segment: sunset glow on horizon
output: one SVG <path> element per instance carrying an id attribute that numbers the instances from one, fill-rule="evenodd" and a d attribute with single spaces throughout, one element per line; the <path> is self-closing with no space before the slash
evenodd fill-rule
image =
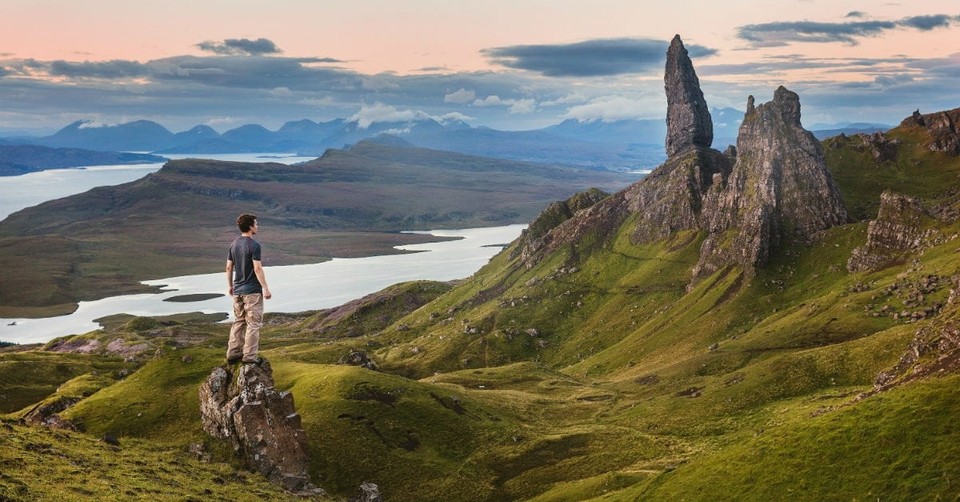
<path id="1" fill-rule="evenodd" d="M 620 115 L 649 118 L 663 114 L 661 47 L 677 32 L 690 50 L 710 106 L 741 108 L 747 94 L 767 96 L 781 83 L 799 91 L 812 121 L 891 121 L 918 107 L 957 107 L 947 82 L 960 74 L 960 6 L 948 1 L 897 4 L 842 1 L 740 1 L 727 6 L 705 1 L 661 4 L 620 0 L 597 2 L 508 1 L 446 2 L 440 0 L 343 2 L 255 1 L 84 2 L 7 0 L 3 7 L 4 30 L 0 33 L 0 123 L 7 128 L 51 130 L 79 117 L 112 122 L 145 117 L 176 128 L 198 123 L 233 125 L 255 121 L 272 125 L 300 118 L 322 119 L 349 117 L 374 103 L 438 116 L 456 112 L 475 124 L 515 129 L 553 124 L 565 118 L 612 120 L 618 117 L 604 112 L 604 102 L 629 103 Z M 587 63 L 624 57 L 625 65 L 590 69 Z M 861 93 L 861 98 L 826 96 L 830 86 Z"/>

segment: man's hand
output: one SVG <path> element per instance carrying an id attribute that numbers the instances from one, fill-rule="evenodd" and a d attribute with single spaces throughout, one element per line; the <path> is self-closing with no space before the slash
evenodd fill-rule
<path id="1" fill-rule="evenodd" d="M 232 284 L 229 286 L 228 287 L 228 296 L 234 296 L 234 288 Z"/>
<path id="2" fill-rule="evenodd" d="M 270 299 L 272 298 L 272 294 L 269 288 L 263 288 L 263 295 L 265 299 Z"/>

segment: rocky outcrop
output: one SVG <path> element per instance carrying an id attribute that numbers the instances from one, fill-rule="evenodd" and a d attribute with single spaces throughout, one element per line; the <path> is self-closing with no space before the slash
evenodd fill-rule
<path id="1" fill-rule="evenodd" d="M 909 128 L 924 128 L 929 135 L 929 139 L 924 144 L 930 151 L 941 152 L 954 156 L 960 156 L 960 108 L 952 110 L 920 115 L 919 110 L 914 112 L 911 117 L 905 118 L 899 126 Z"/>
<path id="2" fill-rule="evenodd" d="M 850 272 L 874 271 L 904 260 L 910 254 L 943 241 L 943 236 L 941 232 L 929 226 L 933 219 L 918 199 L 899 194 L 888 190 L 882 193 L 877 219 L 871 221 L 868 226 L 866 243 L 854 249 L 846 265 Z"/>
<path id="3" fill-rule="evenodd" d="M 371 370 L 376 371 L 378 367 L 377 363 L 365 353 L 357 350 L 351 349 L 347 355 L 339 360 L 337 364 L 342 364 L 362 367 Z"/>
<path id="4" fill-rule="evenodd" d="M 763 265 L 785 239 L 809 241 L 815 233 L 846 222 L 847 214 L 842 198 L 826 167 L 822 149 L 813 134 L 803 128 L 800 121 L 800 104 L 798 95 L 781 86 L 776 90 L 773 101 L 754 107 L 753 97 L 748 98 L 747 111 L 740 128 L 737 144 L 737 159 L 726 185 L 709 194 L 705 211 L 709 216 L 709 235 L 702 245 L 700 259 L 693 272 L 694 283 L 727 265 L 738 264 L 750 275 L 756 266 Z"/>
<path id="5" fill-rule="evenodd" d="M 624 190 L 606 198 L 555 225 L 530 225 L 549 229 L 545 234 L 522 243 L 522 257 L 525 264 L 530 267 L 541 257 L 567 244 L 581 241 L 590 233 L 598 234 L 601 240 L 617 231 L 630 215 L 637 214 L 637 223 L 632 236 L 634 243 L 651 242 L 665 237 L 678 230 L 701 228 L 705 225 L 702 212 L 705 196 L 716 181 L 726 179 L 736 154 L 734 149 L 725 155 L 708 147 L 712 141 L 712 122 L 692 64 L 680 38 L 676 36 L 668 49 L 665 75 L 668 109 L 667 161 L 643 179 Z"/>
<path id="6" fill-rule="evenodd" d="M 309 480 L 306 436 L 294 407 L 293 396 L 288 392 L 278 392 L 275 388 L 269 363 L 265 359 L 261 365 L 244 364 L 234 379 L 228 367 L 216 367 L 199 389 L 200 407 L 204 431 L 215 438 L 229 440 L 234 449 L 245 461 L 249 467 L 261 473 L 270 480 L 280 484 L 290 491 L 300 491 L 314 489 Z"/>
<path id="7" fill-rule="evenodd" d="M 951 288 L 947 303 L 940 315 L 930 323 L 918 329 L 911 343 L 894 367 L 879 374 L 875 380 L 874 389 L 858 397 L 861 399 L 926 376 L 960 371 L 960 276 L 953 276 L 950 280 Z"/>
<path id="8" fill-rule="evenodd" d="M 23 422 L 32 425 L 38 425 L 47 427 L 53 429 L 78 430 L 76 426 L 71 422 L 60 417 L 59 414 L 79 402 L 83 398 L 68 396 L 62 396 L 52 401 L 39 403 L 26 413 L 22 418 Z"/>
<path id="9" fill-rule="evenodd" d="M 868 152 L 878 164 L 895 160 L 902 142 L 899 138 L 890 138 L 883 131 L 870 134 L 866 134 L 862 133 L 848 136 L 842 133 L 825 141 L 828 149 L 839 149 L 847 147 L 857 152 Z"/>
<path id="10" fill-rule="evenodd" d="M 657 241 L 679 230 L 703 228 L 708 224 L 709 215 L 703 211 L 712 190 L 722 185 L 733 165 L 733 159 L 715 150 L 697 147 L 670 158 L 647 177 L 642 186 L 627 190 L 626 199 L 628 212 L 640 214 L 632 236 L 633 241 L 639 243 Z"/>
<path id="11" fill-rule="evenodd" d="M 524 249 L 524 262 L 530 267 L 541 256 L 568 244 L 572 255 L 583 251 L 582 242 L 601 242 L 615 234 L 628 218 L 635 218 L 636 224 L 631 236 L 634 243 L 655 242 L 681 230 L 705 231 L 707 235 L 692 275 L 691 286 L 725 266 L 740 266 L 749 277 L 786 241 L 810 241 L 817 232 L 847 222 L 847 214 L 840 194 L 827 169 L 819 141 L 801 126 L 799 96 L 783 87 L 777 89 L 771 102 L 756 106 L 752 95 L 748 100 L 736 147 L 721 153 L 708 147 L 712 140 L 711 120 L 693 66 L 680 40 L 677 36 L 668 50 L 665 74 L 668 108 L 667 161 L 642 180 L 586 209 L 557 225 L 539 240 L 540 246 Z M 586 239 L 591 232 L 600 238 Z"/>
<path id="12" fill-rule="evenodd" d="M 527 262 L 542 248 L 549 245 L 554 236 L 549 232 L 571 218 L 577 213 L 594 205 L 610 195 L 598 189 L 593 188 L 576 194 L 566 200 L 552 203 L 544 209 L 522 234 L 520 244 L 517 248 L 522 261 Z"/>
<path id="13" fill-rule="evenodd" d="M 679 35 L 675 35 L 666 54 L 665 89 L 668 103 L 666 149 L 669 158 L 692 147 L 710 148 L 713 138 L 713 129 L 711 117 L 692 63 Z"/>

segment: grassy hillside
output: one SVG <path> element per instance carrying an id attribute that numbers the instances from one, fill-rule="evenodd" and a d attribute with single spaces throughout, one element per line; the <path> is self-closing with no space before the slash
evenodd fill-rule
<path id="1" fill-rule="evenodd" d="M 0 473 L 0 500 L 93 500 L 116 501 L 139 499 L 166 500 L 239 500 L 253 498 L 273 500 L 302 500 L 258 479 L 254 476 L 223 463 L 204 463 L 189 455 L 184 449 L 159 446 L 152 442 L 128 438 L 122 439 L 119 446 L 110 445 L 90 435 L 22 426 L 11 422 L 1 422 L 0 430 L 0 465 L 5 466 Z"/>
<path id="2" fill-rule="evenodd" d="M 398 231 L 502 225 L 528 221 L 550 202 L 593 186 L 617 189 L 636 179 L 627 175 L 601 171 L 491 159 L 425 149 L 365 142 L 346 150 L 331 150 L 318 160 L 294 166 L 272 163 L 239 163 L 191 159 L 170 162 L 158 172 L 126 185 L 103 187 L 20 211 L 0 222 L 0 251 L 8 258 L 9 272 L 0 276 L 0 317 L 40 317 L 71 312 L 78 301 L 149 290 L 138 281 L 221 270 L 227 246 L 237 234 L 234 219 L 243 211 L 259 215 L 267 265 L 321 262 L 332 257 L 355 257 L 398 252 L 392 246 L 432 240 L 430 236 L 402 234 Z"/>
<path id="3" fill-rule="evenodd" d="M 943 237 L 874 272 L 848 272 L 847 259 L 867 238 L 868 222 L 857 221 L 825 231 L 810 243 L 789 242 L 749 281 L 736 267 L 726 267 L 687 290 L 704 234 L 687 230 L 650 244 L 634 244 L 635 216 L 610 233 L 598 228 L 536 263 L 521 261 L 522 242 L 515 242 L 472 277 L 455 285 L 421 282 L 399 285 L 337 309 L 268 317 L 263 336 L 263 354 L 271 360 L 278 388 L 291 390 L 308 436 L 312 478 L 334 497 L 351 497 L 362 481 L 376 482 L 387 500 L 805 500 L 870 499 L 929 500 L 956 498 L 960 430 L 953 426 L 960 408 L 955 333 L 960 314 L 959 220 L 951 217 L 960 159 L 924 150 L 911 131 L 895 130 L 889 136 L 902 138 L 896 154 L 909 176 L 891 172 L 867 182 L 854 140 L 830 147 L 830 166 L 845 195 L 866 219 L 883 187 L 918 196 L 931 211 L 930 221 Z M 0 367 L 27 357 L 43 368 L 50 395 L 23 392 L 22 402 L 79 394 L 83 400 L 62 414 L 95 438 L 109 432 L 154 448 L 178 449 L 195 442 L 217 445 L 203 436 L 198 418 L 197 387 L 222 358 L 226 325 L 137 319 L 113 322 L 109 330 L 59 342 L 146 345 L 132 363 L 104 354 L 0 353 Z M 932 369 L 923 373 L 905 365 L 900 385 L 877 387 L 878 376 L 904 364 L 915 350 Z M 106 378 L 93 364 L 134 365 L 136 371 L 123 378 Z M 357 351 L 376 362 L 376 371 L 348 364 Z M 3 474 L 33 489 L 24 466 Z M 73 359 L 79 366 L 57 374 L 51 368 Z M 52 438 L 50 447 L 77 436 Z M 233 461 L 221 451 L 215 461 Z"/>

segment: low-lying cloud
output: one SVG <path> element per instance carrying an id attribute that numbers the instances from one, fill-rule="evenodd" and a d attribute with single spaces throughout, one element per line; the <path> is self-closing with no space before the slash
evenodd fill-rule
<path id="1" fill-rule="evenodd" d="M 565 118 L 578 120 L 582 122 L 589 122 L 598 121 L 609 122 L 632 119 L 641 119 L 650 113 L 646 110 L 643 103 L 629 98 L 617 96 L 610 96 L 596 99 L 588 103 L 571 107 L 566 113 Z"/>
<path id="2" fill-rule="evenodd" d="M 510 68 L 532 71 L 551 77 L 583 77 L 606 76 L 635 73 L 643 73 L 662 69 L 669 42 L 662 40 L 634 38 L 619 38 L 617 39 L 600 39 L 568 44 L 544 45 L 520 45 L 486 49 L 480 51 L 494 63 Z M 687 48 L 692 57 L 706 57 L 716 53 L 717 50 L 697 45 L 688 45 Z"/>

